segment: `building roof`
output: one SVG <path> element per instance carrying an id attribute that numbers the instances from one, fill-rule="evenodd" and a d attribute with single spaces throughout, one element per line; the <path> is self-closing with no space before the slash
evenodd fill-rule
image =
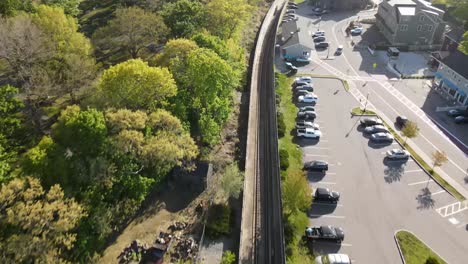
<path id="1" fill-rule="evenodd" d="M 458 43 L 460 43 L 463 37 L 463 34 L 466 32 L 461 28 L 454 28 L 449 31 L 445 33 L 446 36 L 452 40 Z"/>
<path id="2" fill-rule="evenodd" d="M 468 55 L 465 54 L 457 50 L 453 52 L 448 56 L 444 58 L 441 62 L 468 80 Z"/>
<path id="3" fill-rule="evenodd" d="M 405 16 L 414 16 L 415 14 L 416 8 L 414 7 L 408 7 L 398 6 L 397 8 L 400 14 L 400 15 Z"/>
<path id="4" fill-rule="evenodd" d="M 437 12 L 438 13 L 444 13 L 444 11 L 436 7 L 432 6 L 433 5 L 429 2 L 424 0 L 415 0 L 422 4 L 426 6 L 427 8 L 432 9 L 432 10 Z"/>
<path id="5" fill-rule="evenodd" d="M 282 42 L 283 40 L 282 46 L 285 47 L 294 46 L 292 45 L 300 44 L 310 48 L 312 48 L 309 44 L 310 41 L 307 41 L 307 37 L 308 38 L 312 39 L 310 35 L 309 37 L 306 30 L 301 30 L 297 25 L 296 21 L 292 21 L 286 22 L 282 24 Z"/>

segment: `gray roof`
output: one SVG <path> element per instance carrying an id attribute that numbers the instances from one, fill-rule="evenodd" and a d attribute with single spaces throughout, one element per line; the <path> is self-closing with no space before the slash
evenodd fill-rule
<path id="1" fill-rule="evenodd" d="M 292 21 L 286 22 L 282 24 L 282 46 L 285 47 L 294 46 L 292 45 L 300 44 L 310 48 L 312 48 L 306 38 L 312 38 L 308 34 L 306 29 L 302 29 L 297 26 L 297 21 Z"/>
<path id="2" fill-rule="evenodd" d="M 444 64 L 468 80 L 468 55 L 465 54 L 457 50 L 453 52 L 442 60 L 443 65 Z"/>
<path id="3" fill-rule="evenodd" d="M 466 32 L 461 28 L 454 28 L 451 30 L 444 34 L 452 40 L 458 43 L 460 43 L 463 37 L 463 34 Z"/>
<path id="4" fill-rule="evenodd" d="M 388 3 L 390 6 L 401 5 L 412 5 L 416 6 L 416 3 L 414 1 L 410 0 L 392 0 L 388 1 Z"/>

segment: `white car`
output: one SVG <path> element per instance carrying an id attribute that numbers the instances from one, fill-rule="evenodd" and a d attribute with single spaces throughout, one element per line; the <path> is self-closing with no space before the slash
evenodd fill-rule
<path id="1" fill-rule="evenodd" d="M 350 30 L 351 34 L 359 35 L 359 34 L 363 33 L 363 28 L 361 27 L 356 27 Z"/>
<path id="2" fill-rule="evenodd" d="M 312 93 L 309 94 L 305 95 L 303 95 L 298 97 L 298 102 L 305 103 L 315 103 L 319 100 L 318 99 L 317 95 L 316 95 Z"/>
<path id="3" fill-rule="evenodd" d="M 410 157 L 410 153 L 408 151 L 401 149 L 394 149 L 387 151 L 386 156 L 389 159 L 395 159 L 393 160 L 402 159 L 407 159 Z"/>
<path id="4" fill-rule="evenodd" d="M 317 139 L 321 137 L 322 133 L 320 130 L 315 130 L 317 129 L 306 127 L 308 128 L 298 129 L 297 130 L 297 135 L 298 137 L 311 138 Z"/>
<path id="5" fill-rule="evenodd" d="M 300 76 L 296 78 L 295 79 L 296 84 L 298 82 L 302 82 L 311 83 L 312 81 L 312 77 L 308 76 Z"/>
<path id="6" fill-rule="evenodd" d="M 329 255 L 322 256 L 318 256 L 315 260 L 315 264 L 351 264 L 351 260 L 348 255 L 344 254 L 327 254 Z"/>
<path id="7" fill-rule="evenodd" d="M 315 130 L 319 130 L 320 129 L 319 125 L 310 121 L 297 121 L 296 124 L 296 129 L 300 129 L 311 128 Z"/>

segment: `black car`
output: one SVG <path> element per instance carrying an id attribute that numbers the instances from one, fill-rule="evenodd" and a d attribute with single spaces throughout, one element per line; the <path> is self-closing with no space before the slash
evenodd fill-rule
<path id="1" fill-rule="evenodd" d="M 314 111 L 307 110 L 309 111 L 301 111 L 297 113 L 297 117 L 300 119 L 305 120 L 314 120 L 316 117 L 316 112 Z"/>
<path id="2" fill-rule="evenodd" d="M 288 4 L 288 8 L 291 9 L 298 9 L 298 7 L 299 6 L 295 5 Z"/>
<path id="3" fill-rule="evenodd" d="M 396 125 L 400 127 L 401 128 L 405 126 L 408 122 L 409 121 L 407 117 L 403 116 L 398 116 L 396 119 Z"/>
<path id="4" fill-rule="evenodd" d="M 315 111 L 315 110 L 314 106 L 302 106 L 304 107 L 300 107 L 299 110 L 300 111 Z"/>
<path id="5" fill-rule="evenodd" d="M 329 43 L 327 42 L 319 42 L 321 43 L 316 43 L 315 46 L 316 49 L 324 49 L 329 47 Z"/>
<path id="6" fill-rule="evenodd" d="M 314 201 L 321 201 L 326 202 L 337 203 L 338 202 L 340 198 L 340 194 L 338 192 L 330 191 L 330 189 L 326 188 L 317 188 L 314 195 Z"/>
<path id="7" fill-rule="evenodd" d="M 455 117 L 464 115 L 464 111 L 456 109 L 451 109 L 453 110 L 449 110 L 447 113 L 448 116 Z"/>
<path id="8" fill-rule="evenodd" d="M 312 41 L 317 42 L 323 42 L 327 39 L 323 36 L 319 36 L 312 39 L 314 40 Z"/>
<path id="9" fill-rule="evenodd" d="M 306 90 L 312 92 L 314 91 L 314 89 L 312 85 L 305 85 L 303 86 L 298 86 L 294 89 L 299 90 Z"/>
<path id="10" fill-rule="evenodd" d="M 468 123 L 468 117 L 466 116 L 457 116 L 459 117 L 455 117 L 454 122 L 457 124 Z"/>
<path id="11" fill-rule="evenodd" d="M 333 240 L 338 242 L 342 242 L 344 239 L 344 232 L 342 228 L 330 226 L 322 226 L 318 227 L 307 227 L 305 231 L 305 237 L 310 240 L 322 239 L 327 240 Z"/>
<path id="12" fill-rule="evenodd" d="M 304 169 L 308 171 L 319 171 L 324 172 L 328 170 L 328 163 L 324 161 L 312 161 L 304 164 Z"/>
<path id="13" fill-rule="evenodd" d="M 360 124 L 365 127 L 377 125 L 383 125 L 383 121 L 377 118 L 364 118 L 360 120 Z"/>

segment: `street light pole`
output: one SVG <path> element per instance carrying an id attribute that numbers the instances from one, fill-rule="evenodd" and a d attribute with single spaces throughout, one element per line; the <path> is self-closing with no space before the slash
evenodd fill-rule
<path id="1" fill-rule="evenodd" d="M 367 93 L 365 105 L 364 107 L 363 114 L 365 114 L 367 106 L 368 101 L 369 93 Z"/>

